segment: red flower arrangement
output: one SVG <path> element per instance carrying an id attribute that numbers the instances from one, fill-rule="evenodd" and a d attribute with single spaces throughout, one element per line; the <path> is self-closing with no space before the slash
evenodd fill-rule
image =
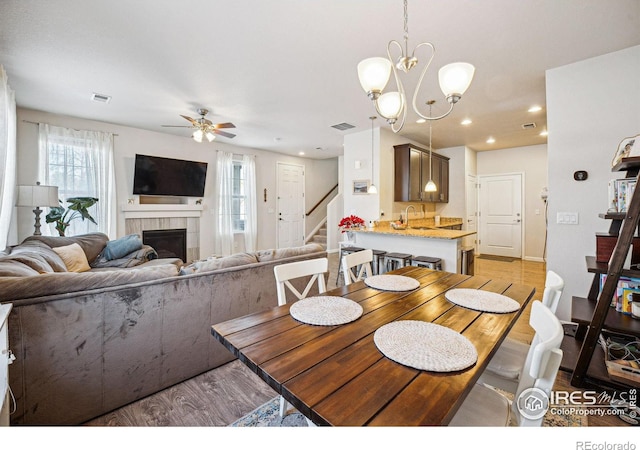
<path id="1" fill-rule="evenodd" d="M 355 228 L 360 228 L 365 225 L 365 221 L 360 217 L 353 215 L 351 215 L 346 217 L 342 218 L 338 225 L 342 233 L 349 231 Z"/>

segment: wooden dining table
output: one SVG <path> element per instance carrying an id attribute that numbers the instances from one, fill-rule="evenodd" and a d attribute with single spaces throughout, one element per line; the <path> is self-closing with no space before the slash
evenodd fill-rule
<path id="1" fill-rule="evenodd" d="M 296 320 L 289 314 L 290 304 L 212 325 L 212 335 L 241 361 L 316 425 L 347 426 L 411 426 L 448 424 L 483 371 L 491 358 L 534 294 L 534 287 L 488 277 L 457 274 L 416 267 L 406 267 L 387 273 L 416 278 L 421 285 L 415 290 L 398 292 L 377 290 L 369 287 L 362 281 L 328 291 L 322 295 L 343 297 L 360 303 L 364 313 L 353 322 L 332 326 L 309 325 Z M 473 344 L 478 354 L 477 362 L 466 369 L 450 372 L 435 372 L 416 369 L 393 361 L 382 354 L 374 342 L 374 332 L 383 325 L 399 320 L 419 320 L 441 325 L 462 334 Z M 445 292 L 454 288 L 467 288 L 499 293 L 517 301 L 521 305 L 517 311 L 509 313 L 487 313 L 455 305 L 445 298 Z"/>

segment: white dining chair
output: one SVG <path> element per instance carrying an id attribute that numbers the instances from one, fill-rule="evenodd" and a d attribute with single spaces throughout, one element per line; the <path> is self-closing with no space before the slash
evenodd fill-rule
<path id="1" fill-rule="evenodd" d="M 328 271 L 328 258 L 319 258 L 317 259 L 306 260 L 278 265 L 274 266 L 274 273 L 277 285 L 277 291 L 278 303 L 280 306 L 287 303 L 287 288 L 293 293 L 298 300 L 305 298 L 313 287 L 314 283 L 317 281 L 318 293 L 324 293 L 326 290 L 326 284 L 325 275 Z M 302 293 L 291 283 L 291 280 L 311 276 Z"/>
<path id="2" fill-rule="evenodd" d="M 277 289 L 278 305 L 282 306 L 287 303 L 287 287 L 293 294 L 299 300 L 306 298 L 316 282 L 319 295 L 326 292 L 326 284 L 325 275 L 328 271 L 328 258 L 319 258 L 283 264 L 274 266 L 274 273 L 277 285 Z M 279 413 L 281 420 L 293 407 L 281 395 Z M 294 279 L 310 277 L 302 293 L 291 283 Z M 309 426 L 314 424 L 307 418 Z"/>
<path id="3" fill-rule="evenodd" d="M 345 255 L 342 258 L 342 268 L 345 286 L 361 280 L 365 277 L 371 277 L 372 273 L 373 251 L 370 249 L 366 249 L 361 251 Z"/>
<path id="4" fill-rule="evenodd" d="M 521 372 L 529 350 L 530 346 L 529 344 L 510 338 L 506 338 L 490 361 L 487 367 L 481 376 L 479 382 L 493 386 L 515 394 L 519 381 Z M 546 306 L 555 314 L 564 286 L 564 280 L 556 273 L 552 271 L 548 271 L 546 276 L 545 287 L 542 298 L 542 303 Z M 536 336 L 534 336 L 531 346 L 535 343 Z"/>
<path id="5" fill-rule="evenodd" d="M 531 399 L 538 401 L 539 397 L 530 396 L 529 388 L 536 388 L 542 391 L 548 396 L 552 389 L 557 375 L 562 357 L 562 351 L 560 347 L 564 334 L 562 324 L 551 310 L 537 300 L 532 303 L 530 324 L 535 330 L 538 338 L 536 343 L 531 345 L 524 364 L 518 385 L 512 400 L 491 386 L 476 383 L 451 421 L 449 426 L 541 426 L 544 415 L 527 414 L 523 415 L 518 408 L 518 398 L 523 393 L 523 400 Z"/>

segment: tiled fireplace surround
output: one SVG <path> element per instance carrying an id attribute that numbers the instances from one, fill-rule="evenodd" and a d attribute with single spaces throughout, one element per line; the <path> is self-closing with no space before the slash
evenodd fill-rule
<path id="1" fill-rule="evenodd" d="M 142 237 L 142 231 L 153 230 L 180 229 L 186 229 L 187 263 L 200 259 L 200 218 L 202 211 L 202 205 L 162 205 L 131 204 L 123 208 L 123 212 L 125 220 L 125 234 L 138 234 Z"/>

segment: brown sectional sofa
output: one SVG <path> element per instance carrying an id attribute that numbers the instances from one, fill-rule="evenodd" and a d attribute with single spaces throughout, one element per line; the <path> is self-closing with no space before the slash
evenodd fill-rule
<path id="1" fill-rule="evenodd" d="M 13 307 L 9 320 L 9 345 L 17 358 L 9 368 L 9 382 L 17 403 L 16 412 L 11 415 L 11 423 L 17 425 L 52 425 L 79 424 L 228 362 L 234 357 L 210 335 L 211 324 L 277 306 L 277 298 L 273 267 L 278 264 L 327 256 L 320 245 L 310 244 L 301 247 L 245 253 L 193 264 L 179 271 L 177 261 L 149 260 L 128 268 L 93 269 L 83 273 L 54 272 L 20 277 L 0 275 L 0 303 L 12 303 Z M 84 252 L 96 259 L 99 255 L 90 244 Z M 0 272 L 4 261 L 12 254 L 5 252 L 0 258 Z M 18 294 L 22 289 L 25 294 L 21 299 Z M 48 285 L 53 289 L 44 295 Z"/>

